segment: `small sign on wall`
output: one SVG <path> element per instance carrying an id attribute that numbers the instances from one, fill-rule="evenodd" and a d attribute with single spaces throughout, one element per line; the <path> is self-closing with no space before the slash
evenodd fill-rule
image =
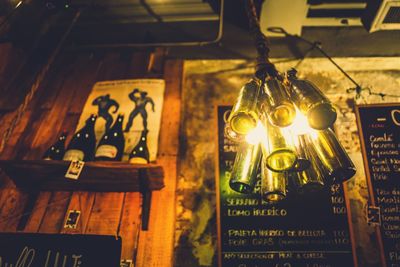
<path id="1" fill-rule="evenodd" d="M 120 262 L 121 248 L 121 238 L 117 239 L 113 236 L 85 235 L 46 234 L 9 233 L 0 233 L 0 266 L 31 267 L 41 266 L 46 267 L 78 267 L 93 266 L 112 267 L 119 266 Z"/>

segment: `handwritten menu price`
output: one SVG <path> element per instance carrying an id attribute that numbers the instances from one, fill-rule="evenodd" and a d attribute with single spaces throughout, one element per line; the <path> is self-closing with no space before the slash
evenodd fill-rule
<path id="1" fill-rule="evenodd" d="M 114 267 L 119 266 L 120 262 L 121 246 L 121 239 L 117 239 L 113 236 L 83 235 L 42 234 L 10 233 L 0 233 L 0 267 L 92 267 L 96 266 L 109 267 Z"/>
<path id="2" fill-rule="evenodd" d="M 354 266 L 343 189 L 342 184 L 334 184 L 325 191 L 311 197 L 293 197 L 275 205 L 269 205 L 263 202 L 260 197 L 260 181 L 259 179 L 253 194 L 245 195 L 234 192 L 229 186 L 229 180 L 236 152 L 236 144 L 227 139 L 223 131 L 225 121 L 231 108 L 227 106 L 218 106 L 218 154 L 217 187 L 219 267 L 262 267 L 266 266 L 277 267 L 347 267 Z"/>
<path id="3" fill-rule="evenodd" d="M 361 141 L 365 168 L 370 196 L 371 205 L 376 207 L 380 212 L 379 216 L 377 233 L 381 248 L 382 260 L 382 266 L 396 267 L 400 267 L 400 103 L 395 104 L 365 105 L 356 107 L 358 125 L 361 135 Z"/>

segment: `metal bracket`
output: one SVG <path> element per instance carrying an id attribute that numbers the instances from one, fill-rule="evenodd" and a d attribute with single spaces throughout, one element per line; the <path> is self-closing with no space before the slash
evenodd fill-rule
<path id="1" fill-rule="evenodd" d="M 81 211 L 77 210 L 69 210 L 65 221 L 64 228 L 69 229 L 76 229 L 78 224 L 79 218 L 80 220 Z"/>
<path id="2" fill-rule="evenodd" d="M 141 219 L 142 227 L 141 227 L 144 231 L 148 230 L 149 224 L 150 213 L 151 205 L 152 192 L 149 188 L 148 184 L 147 173 L 143 170 L 139 170 L 139 181 L 140 191 L 142 195 L 142 210 Z"/>
<path id="3" fill-rule="evenodd" d="M 368 205 L 367 207 L 366 214 L 367 223 L 370 225 L 375 226 L 380 226 L 381 224 L 381 216 L 380 207 Z"/>
<path id="4" fill-rule="evenodd" d="M 127 260 L 128 259 L 122 259 L 120 263 L 120 267 L 131 267 L 135 266 L 133 265 L 133 261 L 131 259 Z"/>

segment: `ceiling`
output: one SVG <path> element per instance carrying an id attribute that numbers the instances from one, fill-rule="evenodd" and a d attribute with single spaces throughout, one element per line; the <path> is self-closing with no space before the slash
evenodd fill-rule
<path id="1" fill-rule="evenodd" d="M 13 0 L 0 0 L 0 16 L 11 25 L 10 29 L 1 36 L 1 41 L 11 41 L 22 44 L 31 38 L 33 33 L 43 28 L 43 21 L 47 22 L 47 26 L 63 29 L 68 25 L 76 8 L 82 8 L 82 14 L 71 33 L 68 45 L 77 49 L 119 49 L 166 45 L 170 46 L 169 55 L 173 57 L 188 58 L 252 58 L 256 56 L 251 37 L 249 33 L 243 0 L 225 0 L 223 12 L 223 31 L 221 31 L 220 14 L 220 0 L 96 0 L 44 1 L 35 0 L 25 1 L 18 9 L 13 9 L 17 2 Z M 297 22 L 290 22 L 301 30 L 301 36 L 311 41 L 319 41 L 328 54 L 339 57 L 354 56 L 400 56 L 400 30 L 388 30 L 369 33 L 361 23 L 360 18 L 365 12 L 368 0 L 303 0 L 307 11 L 293 8 L 289 13 L 290 5 L 274 11 L 265 8 L 266 3 L 275 4 L 282 0 L 257 0 L 256 4 L 262 16 L 266 12 L 270 12 L 268 23 L 273 19 L 271 14 L 275 15 L 277 22 L 283 25 L 297 15 L 304 13 L 300 28 Z M 301 57 L 310 46 L 294 38 L 283 37 L 270 37 L 271 57 Z M 310 56 L 319 56 L 317 51 Z M 268 34 L 264 26 L 263 31 Z M 261 20 L 263 26 L 263 16 Z"/>

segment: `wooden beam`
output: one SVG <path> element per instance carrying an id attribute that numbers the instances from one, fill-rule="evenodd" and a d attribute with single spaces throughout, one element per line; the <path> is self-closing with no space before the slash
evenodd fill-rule
<path id="1" fill-rule="evenodd" d="M 165 170 L 165 188 L 152 194 L 151 209 L 149 227 L 149 231 L 140 231 L 139 244 L 136 265 L 138 267 L 156 266 L 163 267 L 168 267 L 173 265 L 173 257 L 175 226 L 175 197 L 177 174 L 177 157 L 179 149 L 179 132 L 181 105 L 180 101 L 183 72 L 183 60 L 170 60 L 166 62 L 164 69 L 164 77 L 166 81 L 166 90 L 164 99 L 160 137 L 159 152 L 157 163 L 163 166 Z"/>

